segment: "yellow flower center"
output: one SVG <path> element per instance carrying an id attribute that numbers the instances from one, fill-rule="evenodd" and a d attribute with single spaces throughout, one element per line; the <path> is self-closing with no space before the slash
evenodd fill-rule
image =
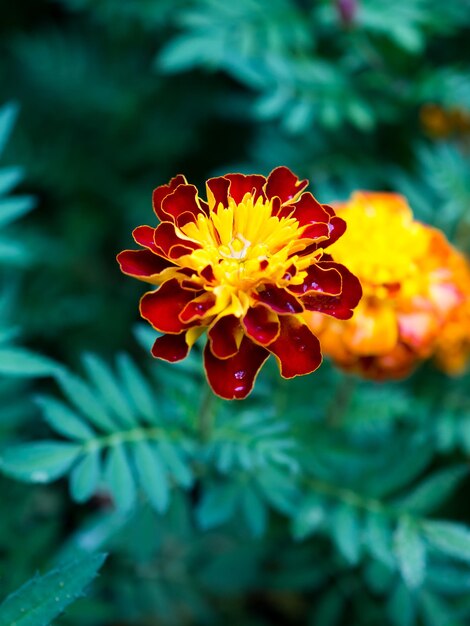
<path id="1" fill-rule="evenodd" d="M 179 238 L 199 243 L 202 247 L 174 261 L 182 267 L 189 268 L 198 274 L 203 288 L 217 295 L 218 309 L 224 304 L 231 308 L 223 314 L 232 313 L 240 317 L 247 311 L 250 304 L 249 294 L 263 283 L 269 282 L 281 287 L 287 284 L 301 284 L 306 276 L 305 269 L 314 262 L 311 256 L 300 258 L 297 254 L 304 250 L 311 240 L 301 238 L 303 229 L 297 220 L 291 217 L 277 217 L 272 215 L 272 202 L 263 200 L 260 196 L 255 202 L 252 195 L 247 193 L 239 204 L 229 197 L 227 208 L 221 204 L 207 216 L 199 213 L 196 222 L 190 222 L 177 230 Z M 207 266 L 211 267 L 215 280 L 209 282 L 199 276 Z"/>

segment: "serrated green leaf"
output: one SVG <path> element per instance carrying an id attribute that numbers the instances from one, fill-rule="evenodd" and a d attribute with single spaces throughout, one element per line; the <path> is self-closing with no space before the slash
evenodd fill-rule
<path id="1" fill-rule="evenodd" d="M 361 522 L 357 508 L 345 503 L 341 503 L 334 509 L 330 522 L 331 534 L 341 554 L 353 565 L 359 562 L 361 554 Z"/>
<path id="2" fill-rule="evenodd" d="M 424 533 L 427 540 L 433 548 L 442 553 L 452 557 L 463 561 L 470 562 L 470 529 L 462 525 L 456 523 L 444 521 L 426 521 L 423 525 Z"/>
<path id="3" fill-rule="evenodd" d="M 178 484 L 185 488 L 188 488 L 192 486 L 194 479 L 192 472 L 189 466 L 182 458 L 180 452 L 176 446 L 167 441 L 162 441 L 158 443 L 158 447 L 161 457 L 169 472 L 171 474 Z"/>
<path id="4" fill-rule="evenodd" d="M 25 377 L 48 376 L 56 374 L 60 369 L 60 365 L 47 357 L 34 353 L 22 348 L 14 348 L 0 347 L 0 374 L 3 375 Z"/>
<path id="5" fill-rule="evenodd" d="M 265 532 L 267 523 L 268 514 L 266 505 L 256 490 L 251 485 L 247 484 L 241 491 L 241 495 L 240 502 L 243 513 L 248 526 L 253 536 L 257 538 L 262 536 Z"/>
<path id="6" fill-rule="evenodd" d="M 156 399 L 147 381 L 133 361 L 127 354 L 119 354 L 117 361 L 118 368 L 124 386 L 127 390 L 136 410 L 144 418 L 150 423 L 158 423 Z"/>
<path id="7" fill-rule="evenodd" d="M 133 443 L 131 450 L 132 455 L 137 472 L 139 483 L 143 489 L 152 505 L 158 512 L 162 513 L 168 508 L 169 500 L 169 485 L 165 467 L 156 446 L 144 441 L 140 441 Z"/>
<path id="8" fill-rule="evenodd" d="M 60 401 L 52 397 L 41 396 L 37 398 L 37 402 L 43 411 L 46 421 L 53 430 L 67 438 L 82 441 L 86 441 L 94 438 L 97 435 L 83 419 L 66 405 Z"/>
<path id="9" fill-rule="evenodd" d="M 6 599 L 0 607 L 0 626 L 48 626 L 70 604 L 81 596 L 85 587 L 93 580 L 104 562 L 106 555 L 96 554 L 73 562 L 56 569 L 41 577 L 35 577 Z"/>
<path id="10" fill-rule="evenodd" d="M 200 527 L 205 530 L 213 528 L 227 522 L 233 516 L 241 495 L 239 485 L 234 483 L 225 483 L 223 484 L 217 484 L 207 485 L 204 490 L 201 500 L 196 510 L 196 518 Z"/>
<path id="11" fill-rule="evenodd" d="M 378 512 L 372 511 L 367 511 L 364 526 L 362 534 L 362 538 L 364 545 L 372 556 L 390 569 L 394 569 L 396 565 L 396 559 L 393 550 L 393 539 L 389 519 L 384 515 Z"/>
<path id="12" fill-rule="evenodd" d="M 0 198 L 0 228 L 1 228 L 11 223 L 24 215 L 34 208 L 35 204 L 34 198 L 30 196 L 13 196 L 15 197 L 4 198 Z"/>
<path id="13" fill-rule="evenodd" d="M 84 457 L 79 461 L 72 471 L 70 477 L 70 492 L 73 500 L 80 503 L 86 501 L 93 496 L 97 489 L 101 474 L 101 456 L 99 450 L 93 450 L 86 453 Z"/>
<path id="14" fill-rule="evenodd" d="M 399 569 L 404 580 L 408 587 L 415 588 L 420 587 L 424 579 L 426 560 L 426 548 L 416 525 L 411 519 L 405 516 L 400 519 L 399 524 L 394 536 L 394 548 L 398 563 Z"/>
<path id="15" fill-rule="evenodd" d="M 112 421 L 103 405 L 88 386 L 78 377 L 64 369 L 62 369 L 56 373 L 57 382 L 68 399 L 77 409 L 82 414 L 87 417 L 92 424 L 105 432 L 114 433 L 119 427 Z"/>
<path id="16" fill-rule="evenodd" d="M 394 626 L 414 626 L 416 617 L 416 608 L 414 599 L 408 588 L 403 583 L 399 582 L 388 599 L 386 608 L 389 618 Z"/>
<path id="17" fill-rule="evenodd" d="M 429 477 L 406 495 L 395 502 L 396 506 L 409 512 L 420 513 L 427 513 L 435 509 L 446 500 L 459 485 L 463 478 L 467 476 L 469 472 L 469 467 L 462 465 L 461 466 L 445 468 Z"/>
<path id="18" fill-rule="evenodd" d="M 107 453 L 106 463 L 104 473 L 104 480 L 109 489 L 118 509 L 125 511 L 131 510 L 135 503 L 136 497 L 136 486 L 129 459 L 124 445 L 119 442 L 110 447 Z"/>
<path id="19" fill-rule="evenodd" d="M 130 428 L 135 427 L 138 423 L 134 416 L 126 396 L 122 391 L 111 371 L 101 359 L 92 354 L 86 354 L 83 360 L 88 373 L 89 379 L 93 382 L 101 396 L 102 399 L 118 419 L 121 425 L 126 428 Z"/>
<path id="20" fill-rule="evenodd" d="M 28 482 L 45 483 L 55 480 L 65 474 L 81 453 L 82 447 L 76 444 L 53 441 L 43 441 L 12 446 L 3 451 L 0 457 L 0 469 L 6 474 L 19 480 Z"/>
<path id="21" fill-rule="evenodd" d="M 326 503 L 317 494 L 310 494 L 302 503 L 293 519 L 292 526 L 293 535 L 295 539 L 301 540 L 317 532 L 321 527 L 327 518 Z"/>
<path id="22" fill-rule="evenodd" d="M 18 106 L 14 103 L 9 103 L 0 108 L 0 155 L 1 155 L 10 136 L 12 130 L 14 126 L 18 113 Z"/>
<path id="23" fill-rule="evenodd" d="M 0 195 L 9 193 L 21 180 L 23 176 L 23 169 L 20 167 L 11 166 L 0 169 Z"/>

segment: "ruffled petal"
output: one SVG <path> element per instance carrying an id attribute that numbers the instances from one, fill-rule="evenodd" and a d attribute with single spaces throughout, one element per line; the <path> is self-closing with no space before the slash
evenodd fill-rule
<path id="1" fill-rule="evenodd" d="M 179 185 L 173 192 L 165 197 L 161 204 L 161 210 L 166 216 L 166 220 L 170 219 L 180 227 L 189 222 L 196 220 L 198 214 L 204 213 L 199 204 L 198 197 L 198 189 L 193 185 Z"/>
<path id="2" fill-rule="evenodd" d="M 150 226 L 145 225 L 135 228 L 132 234 L 134 239 L 136 243 L 148 249 L 157 254 L 158 254 L 158 250 L 155 244 L 154 238 L 156 229 Z"/>
<path id="3" fill-rule="evenodd" d="M 343 282 L 341 270 L 336 266 L 339 264 L 328 262 L 329 263 L 319 262 L 308 267 L 306 271 L 307 275 L 302 284 L 289 286 L 289 290 L 296 295 L 303 295 L 314 291 L 321 294 L 337 296 L 341 294 L 343 286 Z"/>
<path id="4" fill-rule="evenodd" d="M 206 184 L 206 189 L 209 208 L 210 211 L 216 210 L 220 203 L 226 208 L 228 205 L 228 199 L 230 183 L 229 179 L 225 177 L 215 177 L 208 180 Z"/>
<path id="5" fill-rule="evenodd" d="M 279 336 L 280 330 L 280 325 L 278 315 L 264 305 L 261 304 L 255 307 L 250 307 L 247 312 L 242 321 L 244 327 L 247 335 L 254 341 L 259 344 L 266 346 L 273 342 Z"/>
<path id="6" fill-rule="evenodd" d="M 116 258 L 123 273 L 148 282 L 153 282 L 159 274 L 169 267 L 174 267 L 172 263 L 148 250 L 125 250 L 118 254 Z"/>
<path id="7" fill-rule="evenodd" d="M 176 362 L 184 359 L 188 355 L 190 348 L 186 342 L 185 338 L 186 332 L 181 333 L 176 335 L 172 334 L 164 335 L 156 339 L 151 350 L 152 355 L 156 358 L 171 362 Z"/>
<path id="8" fill-rule="evenodd" d="M 233 315 L 226 315 L 218 320 L 208 331 L 208 336 L 210 344 L 210 348 L 213 355 L 220 359 L 226 359 L 232 357 L 238 352 L 241 341 L 243 337 L 243 330 L 237 317 Z"/>
<path id="9" fill-rule="evenodd" d="M 308 180 L 300 181 L 298 177 L 290 171 L 290 169 L 284 166 L 281 166 L 274 169 L 269 175 L 267 179 L 266 189 L 266 195 L 268 199 L 279 197 L 282 203 L 285 203 L 294 200 L 308 184 Z"/>
<path id="10" fill-rule="evenodd" d="M 217 358 L 211 351 L 209 341 L 206 345 L 204 352 L 204 365 L 208 381 L 214 393 L 227 400 L 238 399 L 243 399 L 251 392 L 257 375 L 262 365 L 269 356 L 269 352 L 246 337 L 244 337 L 236 354 L 230 358 L 222 359 Z"/>
<path id="11" fill-rule="evenodd" d="M 169 218 L 168 217 L 167 214 L 162 211 L 162 203 L 164 199 L 176 189 L 179 185 L 183 185 L 187 184 L 187 180 L 184 176 L 180 174 L 170 180 L 168 184 L 159 186 L 153 191 L 152 202 L 154 211 L 161 222 Z"/>
<path id="12" fill-rule="evenodd" d="M 314 197 L 310 192 L 304 192 L 296 202 L 281 207 L 277 214 L 278 217 L 287 217 L 291 216 L 298 220 L 299 224 L 302 226 L 318 223 L 328 224 L 331 218 L 329 213 Z"/>
<path id="13" fill-rule="evenodd" d="M 264 290 L 254 293 L 252 297 L 259 302 L 264 304 L 273 311 L 280 314 L 295 314 L 303 312 L 303 307 L 297 298 L 284 289 L 277 287 L 274 285 L 265 285 Z"/>
<path id="14" fill-rule="evenodd" d="M 321 264 L 325 267 L 332 266 L 341 274 L 342 282 L 342 291 L 338 296 L 311 292 L 299 297 L 306 310 L 311 311 L 318 311 L 332 316 L 336 318 L 345 320 L 351 318 L 353 314 L 353 309 L 356 307 L 362 296 L 362 288 L 358 279 L 342 265 L 330 262 Z"/>
<path id="15" fill-rule="evenodd" d="M 177 233 L 174 224 L 167 222 L 162 222 L 155 230 L 155 242 L 158 253 L 170 259 L 177 259 L 185 254 L 189 254 L 196 249 L 201 248 L 200 244 L 189 240 L 180 238 Z"/>
<path id="16" fill-rule="evenodd" d="M 173 279 L 166 282 L 156 291 L 147 292 L 142 298 L 140 302 L 140 310 L 141 316 L 145 319 L 157 330 L 164 333 L 179 334 L 189 326 L 179 319 L 179 315 L 184 308 L 195 296 L 194 291 L 185 290 L 180 287 L 178 280 Z"/>
<path id="17" fill-rule="evenodd" d="M 321 364 L 322 358 L 319 340 L 312 332 L 305 323 L 293 316 L 288 316 L 279 318 L 280 324 L 280 332 L 279 336 L 268 348 L 275 356 L 279 366 L 282 378 L 291 378 L 300 375 L 304 375 L 315 371 Z"/>
<path id="18" fill-rule="evenodd" d="M 195 320 L 199 320 L 207 315 L 208 311 L 213 307 L 216 301 L 216 298 L 214 294 L 210 292 L 205 292 L 196 298 L 190 301 L 179 314 L 180 320 L 184 323 L 194 322 Z"/>
<path id="19" fill-rule="evenodd" d="M 258 175 L 228 174 L 223 177 L 230 181 L 229 195 L 234 199 L 236 203 L 240 203 L 246 194 L 248 193 L 253 195 L 253 203 L 261 196 L 265 198 L 263 188 L 266 183 L 266 177 Z"/>

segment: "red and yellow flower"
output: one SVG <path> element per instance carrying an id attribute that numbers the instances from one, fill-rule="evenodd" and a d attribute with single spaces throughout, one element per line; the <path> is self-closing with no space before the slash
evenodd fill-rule
<path id="1" fill-rule="evenodd" d="M 157 227 L 139 226 L 132 234 L 142 250 L 124 250 L 117 257 L 124 273 L 159 287 L 143 295 L 140 304 L 141 316 L 163 335 L 156 340 L 152 350 L 153 356 L 169 361 L 177 361 L 185 358 L 195 341 L 207 330 L 207 341 L 204 351 L 204 364 L 208 380 L 214 392 L 226 399 L 245 398 L 252 389 L 257 373 L 271 352 L 277 360 L 283 377 L 289 378 L 316 370 L 322 359 L 319 342 L 302 318 L 305 311 L 315 311 L 343 319 L 350 317 L 361 296 L 361 285 L 346 267 L 334 261 L 323 251 L 343 234 L 346 223 L 329 207 L 318 203 L 311 193 L 304 191 L 309 181 L 300 181 L 287 167 L 277 167 L 267 178 L 257 175 L 229 174 L 207 180 L 207 201 L 199 198 L 197 188 L 180 175 L 153 191 L 153 208 L 160 222 Z"/>
<path id="2" fill-rule="evenodd" d="M 360 279 L 364 292 L 364 296 L 351 319 L 346 321 L 330 320 L 312 313 L 305 314 L 305 318 L 310 327 L 320 338 L 324 352 L 332 357 L 335 363 L 347 370 L 355 371 L 373 379 L 399 378 L 409 374 L 419 360 L 430 356 L 436 348 L 436 343 L 446 323 L 465 300 L 465 294 L 457 277 L 456 258 L 460 256 L 441 232 L 414 220 L 410 207 L 402 196 L 392 193 L 355 192 L 347 203 L 335 205 L 335 211 L 346 220 L 348 228 L 343 238 L 331 247 L 331 252 L 339 263 L 347 261 L 349 267 Z"/>

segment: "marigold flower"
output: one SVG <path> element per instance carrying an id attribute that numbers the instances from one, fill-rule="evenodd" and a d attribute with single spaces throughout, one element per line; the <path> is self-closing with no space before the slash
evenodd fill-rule
<path id="1" fill-rule="evenodd" d="M 361 192 L 354 193 L 348 202 L 334 206 L 337 213 L 345 219 L 348 227 L 345 236 L 331 247 L 331 251 L 338 262 L 348 261 L 348 266 L 360 279 L 365 294 L 352 319 L 342 322 L 308 313 L 304 316 L 310 327 L 320 338 L 324 352 L 344 369 L 358 372 L 366 377 L 379 380 L 403 377 L 410 373 L 418 360 L 429 357 L 435 349 L 438 336 L 452 313 L 464 300 L 464 294 L 456 278 L 455 250 L 440 231 L 415 221 L 405 198 L 395 193 Z"/>
<path id="2" fill-rule="evenodd" d="M 457 375 L 463 373 L 468 363 L 470 356 L 470 266 L 467 260 L 463 255 L 456 251 L 452 259 L 452 266 L 457 286 L 464 295 L 462 300 L 450 313 L 438 335 L 435 352 L 435 359 L 439 368 L 449 375 Z"/>
<path id="3" fill-rule="evenodd" d="M 208 380 L 214 392 L 226 399 L 245 398 L 251 390 L 257 373 L 271 352 L 277 358 L 282 377 L 289 378 L 316 370 L 322 359 L 319 342 L 302 318 L 304 311 L 317 311 L 342 319 L 350 317 L 361 296 L 361 288 L 358 281 L 344 266 L 333 261 L 323 250 L 343 234 L 346 225 L 329 206 L 319 204 L 310 192 L 303 192 L 309 181 L 300 181 L 287 167 L 277 167 L 267 178 L 257 175 L 229 174 L 207 180 L 207 202 L 198 197 L 198 190 L 181 175 L 153 191 L 153 207 L 160 224 L 156 227 L 140 226 L 133 231 L 134 240 L 144 249 L 123 251 L 117 257 L 124 273 L 157 286 L 156 290 L 147 292 L 140 301 L 141 316 L 164 335 L 156 339 L 152 352 L 153 356 L 172 362 L 185 358 L 197 338 L 206 331 L 208 339 L 204 351 L 204 364 Z"/>

